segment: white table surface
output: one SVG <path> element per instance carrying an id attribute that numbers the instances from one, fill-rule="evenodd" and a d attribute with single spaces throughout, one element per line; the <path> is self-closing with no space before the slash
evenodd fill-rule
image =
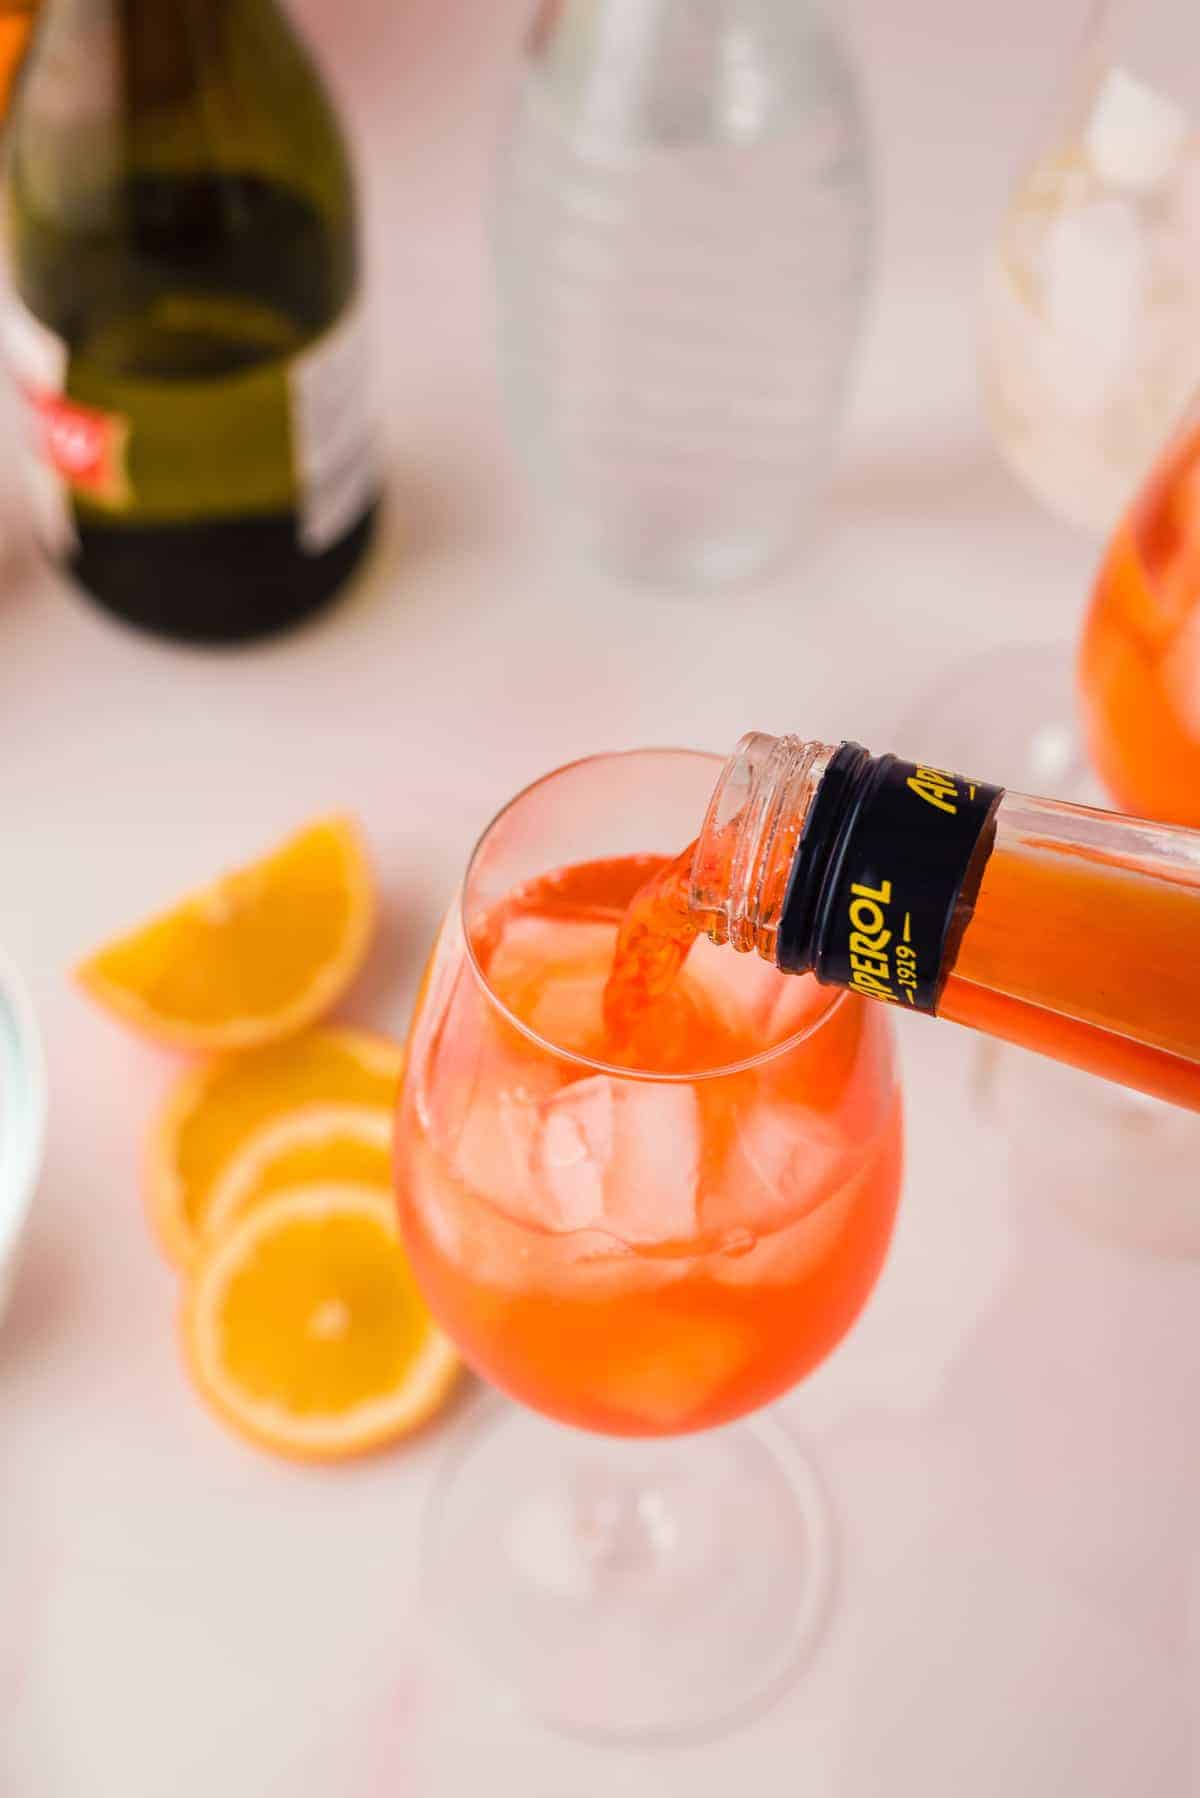
<path id="1" fill-rule="evenodd" d="M 1065 639 L 1077 620 L 1095 549 L 1039 515 L 994 459 L 977 409 L 971 342 L 979 252 L 1082 8 L 1079 0 L 1011 0 L 1000 9 L 935 0 L 859 0 L 853 11 L 885 163 L 886 220 L 880 286 L 838 480 L 806 563 L 734 601 L 646 601 L 575 568 L 554 566 L 516 529 L 493 397 L 478 204 L 489 138 L 525 7 L 512 0 L 306 0 L 302 10 L 354 120 L 363 164 L 390 454 L 390 524 L 369 576 L 345 605 L 295 639 L 229 657 L 182 651 L 115 629 L 32 558 L 6 462 L 0 490 L 0 940 L 30 978 L 47 1036 L 53 1100 L 47 1167 L 13 1310 L 0 1337 L 0 1793 L 7 1798 L 454 1798 L 484 1789 L 537 1798 L 798 1793 L 837 1798 L 1184 1798 L 1195 1776 L 1192 1735 L 1200 1694 L 1200 1522 L 1195 1441 L 1200 1365 L 1200 1267 L 1081 1230 L 1034 1167 L 1011 1179 L 1005 1141 L 970 1113 L 971 1042 L 952 1029 L 905 1020 L 911 1143 L 903 1213 L 892 1260 L 860 1329 L 779 1413 L 819 1458 L 839 1519 L 843 1558 L 835 1615 L 815 1665 L 765 1718 L 703 1747 L 618 1753 L 563 1741 L 449 1683 L 428 1650 L 415 1600 L 419 1518 L 454 1421 L 402 1452 L 347 1470 L 302 1472 L 260 1457 L 220 1431 L 192 1398 L 173 1349 L 174 1282 L 149 1243 L 138 1196 L 139 1135 L 171 1068 L 88 1008 L 66 983 L 67 964 L 95 941 L 324 807 L 352 807 L 366 824 L 386 886 L 385 929 L 348 1013 L 402 1031 L 426 945 L 479 826 L 528 777 L 585 751 L 671 741 L 726 749 L 746 727 L 855 735 L 881 748 L 927 678 L 953 658 L 998 642 Z"/>

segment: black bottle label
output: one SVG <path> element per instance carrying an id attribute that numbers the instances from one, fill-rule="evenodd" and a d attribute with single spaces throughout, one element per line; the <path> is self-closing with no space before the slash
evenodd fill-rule
<path id="1" fill-rule="evenodd" d="M 855 744 L 842 744 L 831 759 L 801 834 L 778 936 L 777 963 L 784 972 L 812 971 L 820 982 L 844 986 L 870 997 L 933 1014 L 971 913 L 994 838 L 995 816 L 1004 789 L 887 755 L 875 758 Z"/>

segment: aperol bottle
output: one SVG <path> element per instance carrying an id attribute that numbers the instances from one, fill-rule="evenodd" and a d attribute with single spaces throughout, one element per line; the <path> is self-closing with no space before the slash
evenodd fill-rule
<path id="1" fill-rule="evenodd" d="M 696 847 L 676 864 L 674 894 L 648 892 L 624 926 L 626 951 L 640 935 L 642 960 L 652 981 L 661 948 L 643 920 L 655 905 L 684 905 L 692 929 L 793 970 L 902 1007 L 938 1014 L 1173 1103 L 1200 1110 L 1200 831 L 1148 822 L 1082 806 L 1026 796 L 859 748 L 748 735 L 725 767 Z M 640 975 L 627 952 L 622 979 L 635 986 Z"/>

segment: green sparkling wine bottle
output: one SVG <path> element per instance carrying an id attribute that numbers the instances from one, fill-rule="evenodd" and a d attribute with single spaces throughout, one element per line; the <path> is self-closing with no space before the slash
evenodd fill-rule
<path id="1" fill-rule="evenodd" d="M 376 503 L 353 182 L 339 125 L 313 65 L 274 0 L 46 0 L 11 114 L 6 170 L 8 294 L 2 335 L 24 410 L 24 448 L 39 537 L 104 608 L 145 629 L 188 640 L 232 643 L 290 626 L 328 600 L 358 562 L 369 540 Z"/>

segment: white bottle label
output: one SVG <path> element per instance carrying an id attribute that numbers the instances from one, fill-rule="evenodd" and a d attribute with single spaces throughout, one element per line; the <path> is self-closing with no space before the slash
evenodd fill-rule
<path id="1" fill-rule="evenodd" d="M 374 497 L 375 468 L 374 435 L 368 397 L 368 338 L 362 302 L 355 303 L 319 341 L 296 358 L 291 368 L 291 400 L 299 538 L 303 548 L 315 556 L 329 547 L 358 521 Z"/>

